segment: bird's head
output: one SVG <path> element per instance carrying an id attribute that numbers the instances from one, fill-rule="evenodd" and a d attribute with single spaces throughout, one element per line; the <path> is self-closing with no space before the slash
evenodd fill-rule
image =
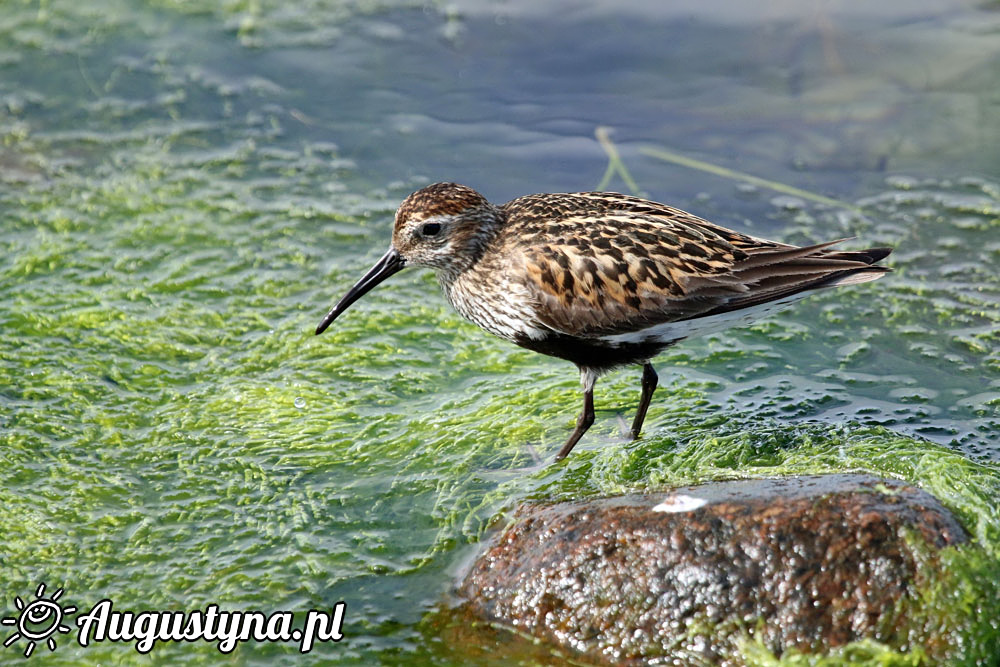
<path id="1" fill-rule="evenodd" d="M 390 249 L 347 293 L 328 313 L 316 330 L 316 334 L 322 333 L 334 320 L 352 304 L 377 285 L 406 266 L 427 266 L 435 269 L 446 283 L 476 261 L 500 224 L 500 212 L 475 190 L 455 183 L 437 183 L 421 189 L 408 196 L 397 209 Z"/>
<path id="2" fill-rule="evenodd" d="M 498 211 L 481 194 L 468 187 L 453 183 L 437 183 L 416 191 L 405 199 L 397 210 L 392 239 L 392 246 L 408 265 L 431 267 L 447 273 L 460 271 L 476 260 L 498 219 Z"/>

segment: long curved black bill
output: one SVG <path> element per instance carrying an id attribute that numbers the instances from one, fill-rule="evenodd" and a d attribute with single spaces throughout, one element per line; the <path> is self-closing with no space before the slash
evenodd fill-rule
<path id="1" fill-rule="evenodd" d="M 395 249 L 390 249 L 344 296 L 327 314 L 315 330 L 315 334 L 318 335 L 325 331 L 333 321 L 351 305 L 384 280 L 401 270 L 405 265 L 405 261 Z"/>

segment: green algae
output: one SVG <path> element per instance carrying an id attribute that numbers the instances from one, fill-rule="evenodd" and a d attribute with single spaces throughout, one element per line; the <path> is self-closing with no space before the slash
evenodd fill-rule
<path id="1" fill-rule="evenodd" d="M 441 303 L 429 275 L 405 275 L 323 338 L 310 335 L 315 319 L 336 295 L 303 279 L 323 258 L 308 239 L 321 228 L 337 243 L 368 255 L 381 234 L 344 235 L 307 216 L 295 219 L 296 231 L 259 224 L 247 229 L 244 210 L 221 207 L 186 176 L 174 179 L 142 166 L 170 156 L 139 157 L 122 180 L 65 180 L 56 192 L 29 188 L 20 194 L 25 223 L 8 226 L 20 252 L 2 276 L 3 285 L 30 285 L 39 299 L 14 290 L 4 309 L 5 322 L 19 331 L 17 346 L 4 348 L 3 382 L 7 404 L 3 533 L 18 536 L 3 546 L 4 578 L 14 590 L 28 590 L 35 579 L 60 580 L 69 592 L 111 591 L 119 605 L 192 606 L 218 599 L 237 605 L 303 606 L 338 596 L 351 599 L 370 577 L 390 577 L 406 591 L 408 578 L 431 575 L 459 544 L 476 540 L 522 498 L 574 498 L 734 477 L 865 470 L 913 482 L 942 498 L 974 536 L 974 547 L 955 550 L 949 580 L 928 591 L 926 609 L 940 610 L 947 636 L 989 647 L 997 629 L 974 624 L 969 609 L 996 618 L 986 591 L 969 583 L 994 580 L 1000 529 L 997 467 L 877 424 L 814 422 L 828 404 L 849 405 L 851 393 L 920 386 L 909 376 L 867 379 L 862 372 L 872 360 L 857 352 L 830 356 L 818 345 L 835 334 L 810 327 L 809 316 L 859 323 L 870 347 L 884 350 L 878 328 L 864 329 L 866 299 L 843 291 L 774 321 L 731 335 L 748 349 L 737 351 L 725 335 L 671 351 L 658 361 L 663 381 L 643 441 L 624 443 L 615 414 L 629 414 L 637 399 L 637 373 L 626 371 L 601 379 L 595 432 L 565 464 L 538 467 L 531 450 L 546 459 L 569 430 L 580 399 L 573 369 L 488 339 Z M 801 352 L 799 365 L 834 368 L 820 392 L 805 400 L 795 386 L 769 381 L 776 374 L 793 374 L 779 345 Z M 908 655 L 869 645 L 835 651 L 829 664 L 903 659 Z M 891 316 L 920 340 L 940 344 L 922 328 L 935 311 L 917 308 Z M 110 648 L 56 654 L 70 661 L 114 659 L 122 653 Z M 212 651 L 163 645 L 161 655 L 198 662 Z M 377 636 L 400 635 L 379 620 L 381 610 L 354 627 Z M 970 319 L 962 327 L 993 317 L 989 310 L 938 302 Z M 979 352 L 964 345 L 938 364 L 970 366 Z M 995 417 L 985 396 L 967 412 L 988 426 Z M 735 366 L 751 386 L 731 394 L 725 375 Z M 350 284 L 364 260 L 334 273 L 337 283 Z M 261 659 L 282 653 L 277 647 L 246 648 Z M 47 224 L 34 217 L 49 205 L 60 210 Z M 797 424 L 780 419 L 791 405 L 803 414 Z M 212 227 L 176 223 L 211 214 Z M 916 404 L 940 405 L 947 394 L 939 391 Z M 907 288 L 884 281 L 888 299 Z M 63 220 L 91 219 L 91 224 L 68 227 Z M 900 401 L 894 409 L 914 413 L 914 404 Z M 771 417 L 746 407 L 754 399 Z"/>

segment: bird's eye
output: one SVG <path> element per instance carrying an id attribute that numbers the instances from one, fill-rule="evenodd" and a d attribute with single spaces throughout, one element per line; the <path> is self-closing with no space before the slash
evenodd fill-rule
<path id="1" fill-rule="evenodd" d="M 441 223 L 434 222 L 423 224 L 421 229 L 421 233 L 425 236 L 433 236 L 437 235 L 440 231 L 442 227 Z"/>

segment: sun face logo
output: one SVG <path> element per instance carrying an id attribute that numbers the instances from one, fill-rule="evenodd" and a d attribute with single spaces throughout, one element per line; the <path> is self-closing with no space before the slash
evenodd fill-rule
<path id="1" fill-rule="evenodd" d="M 75 606 L 62 607 L 57 601 L 63 592 L 62 588 L 56 590 L 49 598 L 45 598 L 45 584 L 41 583 L 35 594 L 36 599 L 27 604 L 19 597 L 15 597 L 15 605 L 20 612 L 18 617 L 6 617 L 0 620 L 0 625 L 16 625 L 15 631 L 3 641 L 3 646 L 8 647 L 23 637 L 28 641 L 23 655 L 28 658 L 34 650 L 37 642 L 45 641 L 50 651 L 54 651 L 56 647 L 55 633 L 67 634 L 71 629 L 62 623 L 64 616 L 78 611 Z"/>

